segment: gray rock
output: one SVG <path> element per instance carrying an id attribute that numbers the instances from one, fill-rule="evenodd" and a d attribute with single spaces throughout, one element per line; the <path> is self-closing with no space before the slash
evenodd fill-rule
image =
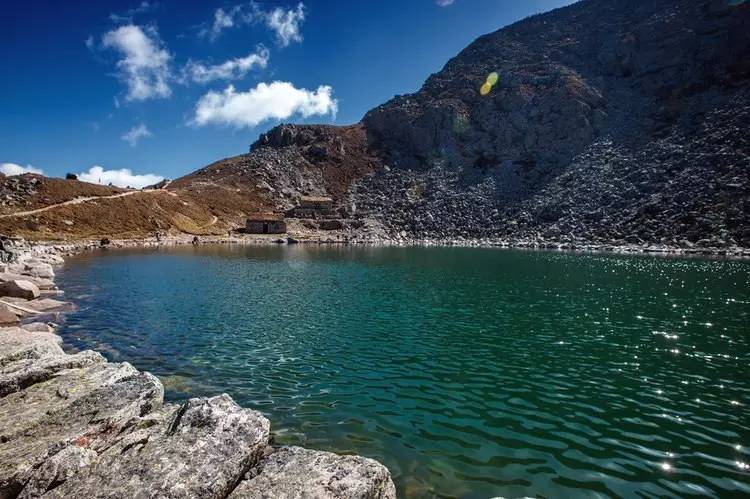
<path id="1" fill-rule="evenodd" d="M 47 491 L 70 478 L 83 469 L 94 463 L 98 455 L 94 450 L 72 445 L 65 448 L 53 455 L 48 459 L 32 473 L 18 497 L 20 499 L 29 499 L 41 497 Z"/>
<path id="2" fill-rule="evenodd" d="M 99 452 L 119 441 L 142 415 L 161 405 L 163 398 L 163 388 L 157 379 L 147 373 L 139 373 L 128 364 L 105 364 L 64 371 L 47 381 L 33 385 L 19 392 L 14 392 L 0 399 L 0 440 L 4 442 L 0 449 L 0 495 L 20 491 L 33 472 L 55 452 L 73 444 Z"/>
<path id="3" fill-rule="evenodd" d="M 0 326 L 5 326 L 14 325 L 18 323 L 19 319 L 17 315 L 6 305 L 0 305 Z"/>
<path id="4" fill-rule="evenodd" d="M 25 275 L 20 273 L 24 269 L 20 268 L 13 272 L 8 272 L 8 271 L 0 273 L 0 282 L 6 282 L 12 280 L 24 280 L 32 282 L 36 285 L 41 289 L 43 289 L 51 284 L 54 288 L 54 283 L 51 279 L 37 278 L 29 275 Z"/>
<path id="5" fill-rule="evenodd" d="M 10 280 L 0 284 L 0 295 L 5 296 L 18 297 L 30 300 L 40 297 L 40 291 L 38 287 L 30 281 L 24 280 Z"/>
<path id="6" fill-rule="evenodd" d="M 33 322 L 31 323 L 27 323 L 20 326 L 24 330 L 32 332 L 37 332 L 54 333 L 56 329 L 49 324 L 42 322 Z"/>
<path id="7" fill-rule="evenodd" d="M 156 497 L 185 498 L 215 498 L 226 497 L 240 478 L 254 463 L 269 441 L 269 422 L 260 413 L 238 407 L 227 394 L 213 398 L 191 399 L 176 411 L 168 423 L 137 431 L 102 453 L 94 465 L 47 493 L 44 497 L 110 497 L 147 498 Z"/>
<path id="8" fill-rule="evenodd" d="M 39 278 L 50 279 L 54 277 L 54 271 L 51 265 L 46 263 L 39 262 L 35 262 L 32 264 L 27 263 L 25 269 L 26 273 L 34 277 Z"/>
<path id="9" fill-rule="evenodd" d="M 31 332 L 25 330 L 18 327 L 5 327 L 0 329 L 0 368 L 22 359 L 36 359 L 47 356 L 62 355 L 63 352 L 60 346 L 61 338 L 55 334 Z"/>
<path id="10" fill-rule="evenodd" d="M 24 359 L 11 363 L 0 368 L 0 398 L 30 386 L 50 379 L 61 371 L 68 369 L 79 369 L 98 364 L 105 364 L 105 358 L 98 353 L 91 351 L 85 351 L 70 355 L 59 355 L 49 356 L 39 359 Z"/>
<path id="11" fill-rule="evenodd" d="M 377 461 L 359 456 L 342 456 L 327 452 L 310 450 L 297 447 L 284 447 L 272 453 L 248 473 L 246 479 L 241 482 L 229 497 L 233 499 L 291 499 L 308 498 L 331 499 L 345 498 L 352 499 L 390 499 L 396 497 L 395 488 L 387 469 Z"/>

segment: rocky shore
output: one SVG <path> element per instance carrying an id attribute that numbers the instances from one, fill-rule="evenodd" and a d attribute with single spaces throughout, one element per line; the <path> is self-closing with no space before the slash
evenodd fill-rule
<path id="1" fill-rule="evenodd" d="M 66 354 L 55 331 L 57 317 L 74 306 L 59 299 L 62 293 L 54 285 L 54 267 L 63 263 L 62 255 L 99 245 L 93 242 L 58 245 L 35 245 L 4 239 L 2 249 L 3 262 L 0 274 L 0 477 L 0 498 L 63 497 L 276 498 L 309 497 L 334 498 L 394 498 L 396 492 L 388 469 L 371 459 L 292 447 L 273 447 L 270 422 L 259 412 L 238 406 L 227 394 L 191 399 L 182 404 L 164 403 L 164 388 L 157 378 L 126 363 L 111 363 L 95 351 Z"/>

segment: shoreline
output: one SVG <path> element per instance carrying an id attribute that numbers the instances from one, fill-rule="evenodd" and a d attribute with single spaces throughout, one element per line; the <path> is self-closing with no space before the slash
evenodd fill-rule
<path id="1" fill-rule="evenodd" d="M 334 245 L 388 247 L 448 247 L 489 248 L 556 251 L 589 254 L 652 255 L 656 256 L 750 258 L 750 248 L 738 247 L 683 247 L 664 245 L 637 245 L 633 244 L 617 245 L 594 243 L 570 243 L 551 241 L 530 240 L 474 239 L 391 239 L 385 238 L 359 239 L 327 237 L 296 237 L 284 234 L 265 236 L 261 235 L 221 236 L 200 236 L 186 235 L 166 237 L 158 240 L 153 238 L 112 239 L 104 246 L 100 240 L 88 239 L 68 241 L 27 241 L 27 244 L 39 247 L 53 248 L 59 254 L 67 256 L 89 250 L 113 248 L 152 248 L 187 245 L 223 244 L 250 245 Z"/>
<path id="2" fill-rule="evenodd" d="M 393 499 L 397 496 L 389 470 L 374 459 L 274 444 L 269 420 L 260 412 L 240 406 L 227 394 L 190 399 L 179 404 L 165 402 L 161 380 L 126 363 L 108 362 L 100 353 L 90 350 L 69 354 L 64 351 L 53 320 L 75 309 L 72 303 L 58 299 L 63 293 L 54 283 L 54 267 L 64 264 L 64 257 L 101 246 L 99 242 L 38 243 L 5 238 L 3 256 L 12 260 L 0 265 L 0 429 L 0 497 L 85 497 L 106 493 L 108 497 L 203 497 L 239 499 L 265 497 L 357 497 L 365 499 Z M 141 247 L 189 244 L 190 240 L 181 238 L 152 244 L 144 240 L 115 242 L 112 247 Z"/>

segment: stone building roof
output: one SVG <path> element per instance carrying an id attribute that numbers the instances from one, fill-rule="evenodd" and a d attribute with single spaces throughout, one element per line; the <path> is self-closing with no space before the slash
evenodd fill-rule
<path id="1" fill-rule="evenodd" d="M 274 213 L 254 213 L 247 216 L 247 220 L 250 221 L 268 222 L 273 221 L 281 221 L 285 218 L 282 215 Z"/>
<path id="2" fill-rule="evenodd" d="M 317 196 L 303 196 L 301 199 L 302 202 L 331 202 L 333 201 L 331 197 Z"/>

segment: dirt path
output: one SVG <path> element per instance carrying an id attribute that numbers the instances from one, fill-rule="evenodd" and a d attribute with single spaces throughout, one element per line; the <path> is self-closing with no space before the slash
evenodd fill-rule
<path id="1" fill-rule="evenodd" d="M 55 204 L 32 210 L 0 215 L 0 218 L 5 218 L 32 215 L 50 210 L 59 207 L 73 205 L 95 200 L 99 200 L 119 198 L 141 193 L 148 193 L 161 192 L 163 189 L 150 189 L 146 190 L 142 190 L 130 191 L 113 195 L 105 196 L 100 196 L 80 197 L 60 203 Z"/>

